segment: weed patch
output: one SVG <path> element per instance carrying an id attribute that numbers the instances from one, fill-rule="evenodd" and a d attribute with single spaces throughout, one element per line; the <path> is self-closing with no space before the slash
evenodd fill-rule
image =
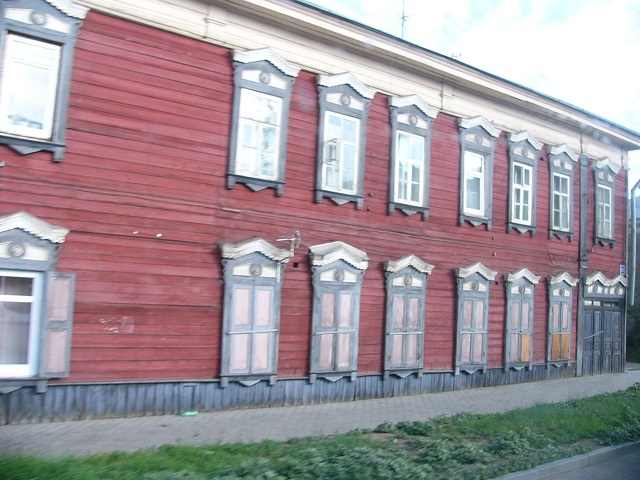
<path id="1" fill-rule="evenodd" d="M 488 479 L 585 452 L 600 444 L 616 444 L 640 439 L 640 383 L 625 391 L 559 404 L 541 405 L 500 414 L 463 414 L 418 422 L 384 423 L 373 431 L 357 430 L 344 435 L 296 439 L 290 441 L 204 446 L 167 446 L 151 451 L 47 459 L 18 455 L 0 455 L 0 480 L 7 480 L 237 480 L 353 480 L 404 479 L 415 480 Z"/>

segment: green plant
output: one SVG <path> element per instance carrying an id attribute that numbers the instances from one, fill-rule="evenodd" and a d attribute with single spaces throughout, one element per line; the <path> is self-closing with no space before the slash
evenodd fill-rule
<path id="1" fill-rule="evenodd" d="M 494 478 L 508 473 L 584 452 L 589 449 L 582 440 L 595 439 L 612 444 L 640 439 L 640 382 L 625 391 L 559 404 L 540 405 L 499 414 L 463 414 L 418 422 L 384 423 L 373 431 L 359 430 L 343 435 L 294 439 L 286 442 L 270 441 L 252 444 L 193 446 L 165 446 L 157 449 L 129 454 L 121 452 L 90 456 L 47 459 L 17 455 L 0 455 L 0 480 L 237 480 L 386 479 L 437 480 Z"/>

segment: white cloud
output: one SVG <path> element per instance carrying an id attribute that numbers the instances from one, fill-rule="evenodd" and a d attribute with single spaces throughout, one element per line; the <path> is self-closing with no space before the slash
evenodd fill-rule
<path id="1" fill-rule="evenodd" d="M 640 133 L 640 79 L 636 74 L 636 61 L 640 59 L 640 3 L 635 0 L 575 0 L 569 1 L 546 0 L 404 0 L 406 18 L 403 37 L 408 41 L 447 56 L 454 56 L 464 63 L 558 99 Z M 401 37 L 403 0 L 373 2 L 362 0 L 316 0 L 316 4 L 364 24 Z M 635 157 L 630 183 L 634 184 L 640 173 L 640 152 Z"/>

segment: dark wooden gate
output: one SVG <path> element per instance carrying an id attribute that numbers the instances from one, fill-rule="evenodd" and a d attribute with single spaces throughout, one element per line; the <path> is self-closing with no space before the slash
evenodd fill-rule
<path id="1" fill-rule="evenodd" d="M 623 312 L 621 302 L 617 301 L 607 301 L 596 300 L 585 302 L 584 320 L 583 327 L 582 371 L 584 375 L 590 375 L 622 372 L 624 367 L 622 356 L 622 324 Z"/>

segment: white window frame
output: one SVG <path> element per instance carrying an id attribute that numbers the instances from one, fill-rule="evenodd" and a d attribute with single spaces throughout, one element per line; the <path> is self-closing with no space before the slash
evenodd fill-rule
<path id="1" fill-rule="evenodd" d="M 552 177 L 552 184 L 551 227 L 554 230 L 565 232 L 569 232 L 571 229 L 571 197 L 572 193 L 571 176 L 561 173 L 553 172 Z M 561 191 L 556 188 L 556 179 L 558 179 L 562 182 L 566 182 L 566 191 Z M 559 215 L 560 225 L 556 221 L 556 213 Z M 562 224 L 564 223 L 564 214 L 566 214 L 566 225 Z"/>
<path id="2" fill-rule="evenodd" d="M 605 238 L 609 239 L 613 238 L 613 222 L 612 218 L 613 210 L 613 191 L 611 187 L 604 185 L 598 185 L 596 189 L 596 210 L 597 208 L 596 216 L 597 220 L 596 225 L 597 230 L 596 235 L 601 238 Z M 608 198 L 603 199 L 601 194 L 604 192 L 608 193 Z"/>
<path id="3" fill-rule="evenodd" d="M 484 224 L 487 230 L 491 230 L 492 224 L 493 189 L 493 169 L 496 140 L 502 133 L 484 118 L 480 117 L 459 119 L 460 139 L 461 152 L 460 156 L 459 187 L 459 225 L 463 226 L 466 222 L 476 227 Z M 467 205 L 470 198 L 467 182 L 473 180 L 479 182 L 479 203 L 478 208 Z M 471 161 L 481 160 L 482 171 L 473 171 L 470 167 Z"/>
<path id="4" fill-rule="evenodd" d="M 512 189 L 511 193 L 512 205 L 512 222 L 529 226 L 532 224 L 533 210 L 533 199 L 534 191 L 533 186 L 534 170 L 531 166 L 518 162 L 513 162 L 512 169 Z M 521 169 L 523 173 L 522 178 L 524 179 L 526 176 L 525 172 L 528 173 L 529 181 L 529 185 L 516 183 L 516 169 Z M 528 216 L 521 215 L 526 206 Z M 528 195 L 528 202 L 523 201 L 524 194 Z M 517 200 L 519 196 L 520 201 Z"/>
<path id="5" fill-rule="evenodd" d="M 360 150 L 360 119 L 334 112 L 328 111 L 325 116 L 324 135 L 323 141 L 322 180 L 322 190 L 354 195 L 359 191 L 359 181 L 358 177 Z M 343 188 L 345 165 L 344 167 L 345 149 L 349 148 L 353 148 L 353 188 Z M 341 135 L 334 137 L 330 134 L 330 129 L 329 125 L 332 118 L 337 118 L 342 122 Z M 344 138 L 344 122 L 353 122 L 355 126 L 354 141 L 350 141 Z M 337 164 L 337 186 L 329 185 L 328 181 L 329 175 L 328 171 L 329 167 Z"/>
<path id="6" fill-rule="evenodd" d="M 470 216 L 484 217 L 485 213 L 485 189 L 486 161 L 486 157 L 476 152 L 470 151 L 464 151 L 464 172 L 463 195 L 463 213 Z M 469 194 L 467 186 L 467 181 L 471 179 L 478 180 L 479 190 L 479 208 L 476 209 L 468 206 Z M 481 170 L 479 172 L 469 168 L 470 159 L 480 160 L 481 164 Z"/>
<path id="7" fill-rule="evenodd" d="M 0 129 L 7 133 L 27 137 L 41 139 L 50 139 L 52 135 L 53 123 L 56 104 L 56 94 L 58 85 L 61 55 L 61 47 L 52 43 L 34 39 L 12 33 L 7 33 L 5 41 L 5 49 L 3 57 L 2 74 L 2 80 L 0 90 Z M 27 125 L 17 124 L 10 121 L 9 116 L 13 113 L 9 110 L 13 102 L 14 95 L 18 92 L 22 95 L 25 89 L 31 91 L 25 83 L 25 79 L 15 73 L 22 68 L 37 69 L 46 72 L 46 86 L 42 94 L 43 103 L 39 107 L 42 112 L 42 116 L 39 128 Z M 32 49 L 39 48 L 53 55 L 51 63 L 38 62 L 34 55 L 30 55 L 26 58 L 20 55 L 20 44 Z M 27 122 L 26 116 L 22 122 Z M 29 95 L 30 99 L 36 95 Z M 33 50 L 27 53 L 33 53 Z"/>
<path id="8" fill-rule="evenodd" d="M 39 272 L 0 270 L 0 278 L 5 277 L 30 278 L 33 279 L 32 290 L 32 295 L 28 296 L 16 295 L 6 295 L 0 294 L 0 302 L 10 302 L 29 303 L 31 306 L 28 345 L 28 361 L 24 364 L 0 364 L 0 378 L 17 378 L 32 377 L 37 374 L 40 354 L 40 344 L 42 307 L 44 300 L 43 281 L 44 283 L 43 273 Z"/>
<path id="9" fill-rule="evenodd" d="M 530 232 L 531 236 L 535 236 L 537 228 L 537 178 L 538 162 L 543 144 L 537 140 L 527 131 L 509 134 L 509 156 L 510 166 L 509 189 L 509 211 L 508 232 L 514 229 L 521 233 Z M 528 171 L 529 185 L 517 184 L 516 179 L 516 170 L 521 168 L 524 175 Z M 528 202 L 522 201 L 524 193 L 529 195 Z M 528 216 L 523 215 L 523 210 L 526 206 L 528 210 Z"/>
<path id="10" fill-rule="evenodd" d="M 271 180 L 277 180 L 279 173 L 280 134 L 283 110 L 283 103 L 282 98 L 249 89 L 244 88 L 240 90 L 240 104 L 239 111 L 236 168 L 236 174 Z M 257 119 L 242 115 L 246 112 L 249 95 L 268 102 L 275 102 L 277 109 L 276 115 L 277 121 L 273 124 Z M 264 132 L 269 129 L 275 130 L 273 141 L 275 146 L 272 152 L 262 148 Z M 245 129 L 248 125 L 252 129 L 254 137 L 253 146 L 246 146 Z M 250 160 L 250 168 L 244 168 L 243 152 L 250 149 L 254 155 Z M 268 161 L 272 174 L 263 173 L 264 155 L 271 157 Z"/>
<path id="11" fill-rule="evenodd" d="M 400 203 L 416 206 L 422 206 L 424 202 L 425 178 L 425 137 L 404 131 L 398 130 L 396 133 L 396 139 L 395 176 L 396 182 L 394 190 L 394 201 Z M 401 136 L 407 137 L 409 142 L 409 147 L 410 153 L 416 151 L 420 153 L 419 158 L 407 157 L 402 155 L 401 150 Z M 413 178 L 413 171 L 415 167 L 418 171 L 418 180 L 416 183 Z M 415 201 L 412 197 L 414 185 L 418 193 L 418 197 Z M 406 178 L 402 178 L 401 171 L 404 165 L 406 173 Z M 419 148 L 414 149 L 412 143 L 419 142 Z M 400 195 L 403 188 L 403 183 L 406 196 Z"/>
<path id="12" fill-rule="evenodd" d="M 579 156 L 573 152 L 569 146 L 565 144 L 560 146 L 548 147 L 549 171 L 549 239 L 555 236 L 562 240 L 566 237 L 572 242 L 574 231 L 574 217 L 575 213 L 574 200 L 575 188 L 574 184 L 575 178 L 575 173 L 578 163 Z M 562 183 L 566 182 L 566 191 L 562 191 L 556 188 L 556 179 L 560 180 Z M 559 215 L 559 219 L 560 223 L 556 222 L 556 215 Z M 565 212 L 566 213 L 566 225 L 563 219 Z"/>

